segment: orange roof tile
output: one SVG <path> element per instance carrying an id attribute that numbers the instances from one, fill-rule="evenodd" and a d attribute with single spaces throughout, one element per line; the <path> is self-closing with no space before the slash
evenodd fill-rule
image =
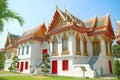
<path id="1" fill-rule="evenodd" d="M 87 28 L 93 28 L 94 27 L 98 17 L 96 15 L 95 17 L 85 20 L 84 23 Z"/>
<path id="2" fill-rule="evenodd" d="M 13 34 L 9 32 L 8 33 L 5 45 L 5 47 L 9 46 L 11 43 L 12 45 L 18 40 L 19 36 L 14 34 Z"/>
<path id="3" fill-rule="evenodd" d="M 24 32 L 22 36 L 18 39 L 17 43 L 18 43 L 27 39 L 32 38 L 44 38 L 42 39 L 46 38 L 45 35 L 45 34 L 47 30 L 44 22 L 43 24 L 39 25 L 39 26 Z"/>
<path id="4" fill-rule="evenodd" d="M 70 22 L 72 27 L 73 24 L 71 23 L 76 23 L 76 25 L 80 26 L 78 27 L 84 26 L 84 25 L 83 21 L 82 21 L 71 14 L 66 10 L 65 12 L 62 11 L 58 8 L 56 8 L 56 10 L 54 14 L 53 18 L 50 24 L 48 32 L 53 31 L 55 29 L 56 31 L 56 28 L 55 28 L 59 19 L 62 18 L 60 19 L 64 21 L 62 22 Z M 60 29 L 65 27 L 66 26 L 62 26 L 60 27 L 58 28 Z"/>
<path id="5" fill-rule="evenodd" d="M 16 48 L 15 42 L 18 40 L 19 36 L 14 34 L 11 34 L 9 31 L 7 37 L 6 42 L 4 48 L 4 50 L 15 48 Z"/>
<path id="6" fill-rule="evenodd" d="M 49 29 L 47 35 L 48 33 L 48 36 L 65 30 L 71 29 L 71 28 L 81 32 L 81 33 L 85 31 L 87 31 L 88 35 L 96 34 L 100 33 L 98 34 L 104 34 L 102 33 L 109 35 L 110 37 L 110 34 L 112 38 L 115 38 L 114 33 L 110 19 L 110 15 L 108 12 L 108 14 L 104 16 L 99 18 L 96 16 L 90 19 L 88 19 L 84 21 L 81 20 L 77 18 L 71 14 L 66 10 L 65 11 L 65 12 L 62 11 L 58 8 L 56 8 L 56 10 L 54 14 L 53 19 L 50 24 Z M 58 27 L 57 24 L 59 24 L 59 19 L 60 19 L 65 23 L 66 23 L 65 25 L 62 25 Z M 66 24 L 67 24 L 67 22 L 71 23 L 71 24 L 67 26 Z M 82 30 L 83 29 L 85 30 Z"/>

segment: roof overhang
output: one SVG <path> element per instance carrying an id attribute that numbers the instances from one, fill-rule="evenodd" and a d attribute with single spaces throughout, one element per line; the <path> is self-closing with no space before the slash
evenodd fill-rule
<path id="1" fill-rule="evenodd" d="M 74 25 L 70 26 L 65 26 L 62 28 L 57 30 L 53 30 L 49 32 L 48 32 L 46 36 L 49 36 L 57 33 L 71 29 L 75 30 L 81 33 L 89 32 L 89 30 L 85 27 L 84 26 L 80 27 L 76 26 L 77 25 Z"/>

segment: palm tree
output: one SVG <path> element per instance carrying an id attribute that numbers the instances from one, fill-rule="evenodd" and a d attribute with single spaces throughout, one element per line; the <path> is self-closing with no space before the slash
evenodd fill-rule
<path id="1" fill-rule="evenodd" d="M 113 48 L 113 54 L 115 58 L 120 58 L 120 45 L 114 44 L 112 50 Z"/>
<path id="2" fill-rule="evenodd" d="M 0 31 L 1 33 L 4 29 L 4 23 L 5 21 L 8 22 L 15 19 L 19 22 L 21 26 L 24 24 L 24 20 L 23 19 L 20 15 L 13 11 L 8 8 L 8 1 L 6 0 L 0 0 Z"/>

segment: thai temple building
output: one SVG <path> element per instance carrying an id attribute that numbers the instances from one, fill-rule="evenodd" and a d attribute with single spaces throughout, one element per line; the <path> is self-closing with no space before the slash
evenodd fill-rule
<path id="1" fill-rule="evenodd" d="M 37 73 L 40 73 L 41 71 L 39 67 L 41 65 L 42 59 L 42 54 L 48 53 L 48 47 L 47 42 L 46 44 L 47 39 L 45 35 L 45 34 L 47 30 L 45 25 L 44 23 L 40 25 L 39 26 L 24 32 L 22 36 L 20 36 L 16 43 L 18 47 L 17 48 L 17 55 L 20 60 L 18 63 L 18 66 L 19 72 L 24 73 L 35 73 L 33 74 Z"/>
<path id="2" fill-rule="evenodd" d="M 112 49 L 112 44 L 115 37 L 110 18 L 110 14 L 108 12 L 105 16 L 101 17 L 95 16 L 91 18 L 84 21 L 79 19 L 66 10 L 65 11 L 61 11 L 57 6 L 53 16 L 52 20 L 49 25 L 47 30 L 45 23 L 43 23 L 37 27 L 34 28 L 26 31 L 21 35 L 15 43 L 16 47 L 15 48 L 17 52 L 16 53 L 16 54 L 20 60 L 19 60 L 17 68 L 19 69 L 19 72 L 24 73 L 32 73 L 34 74 L 41 73 L 40 67 L 43 60 L 43 54 L 49 54 L 50 56 L 50 63 L 51 67 L 50 70 L 50 74 L 66 76 L 85 77 L 90 77 L 92 78 L 98 75 L 102 76 L 104 74 L 108 74 L 112 73 L 113 62 Z M 10 41 L 6 41 L 6 46 L 8 46 L 8 42 L 10 45 Z M 85 75 L 82 74 L 84 73 Z"/>
<path id="3" fill-rule="evenodd" d="M 120 21 L 116 21 L 117 25 L 117 28 L 116 39 L 117 44 L 120 44 Z"/>
<path id="4" fill-rule="evenodd" d="M 12 59 L 15 55 L 16 57 L 17 51 L 17 45 L 16 47 L 15 43 L 18 39 L 19 36 L 11 33 L 9 31 L 8 33 L 5 45 L 4 50 L 5 61 L 4 70 L 8 71 L 8 69 L 10 66 L 12 62 Z"/>
<path id="5" fill-rule="evenodd" d="M 113 62 L 112 51 L 112 42 L 115 37 L 114 34 L 110 19 L 110 15 L 108 12 L 108 14 L 104 16 L 99 18 L 96 16 L 87 20 L 83 21 L 77 18 L 71 14 L 66 10 L 65 12 L 62 11 L 58 8 L 57 7 L 47 33 L 50 43 L 50 52 L 52 52 L 48 54 L 51 54 L 51 74 L 63 75 L 70 76 L 78 76 L 83 77 L 83 71 L 82 67 L 86 68 L 85 69 L 85 77 L 92 77 L 96 76 L 94 74 L 96 71 L 96 74 L 100 75 L 112 73 L 112 66 Z"/>

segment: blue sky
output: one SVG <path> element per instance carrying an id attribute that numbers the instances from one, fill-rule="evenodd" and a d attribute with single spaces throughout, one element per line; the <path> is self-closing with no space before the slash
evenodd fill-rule
<path id="1" fill-rule="evenodd" d="M 120 20 L 120 0 L 8 0 L 9 6 L 10 9 L 15 11 L 21 15 L 24 18 L 25 22 L 24 26 L 21 27 L 17 21 L 15 21 L 15 20 L 9 23 L 5 23 L 5 27 L 4 32 L 3 31 L 0 35 L 0 47 L 4 47 L 5 41 L 6 41 L 7 33 L 8 31 L 14 34 L 21 35 L 22 35 L 23 32 L 27 30 L 37 26 L 41 24 L 43 22 L 45 22 L 47 26 L 51 21 L 53 16 L 53 15 L 55 11 L 56 5 L 54 4 L 57 4 L 60 9 L 64 11 L 65 8 L 72 14 L 82 20 L 85 20 L 90 18 L 98 14 L 98 18 L 99 17 L 105 16 L 108 12 L 110 12 L 111 22 L 112 20 L 112 25 L 114 29 L 115 33 L 116 31 L 116 25 L 115 20 Z"/>

